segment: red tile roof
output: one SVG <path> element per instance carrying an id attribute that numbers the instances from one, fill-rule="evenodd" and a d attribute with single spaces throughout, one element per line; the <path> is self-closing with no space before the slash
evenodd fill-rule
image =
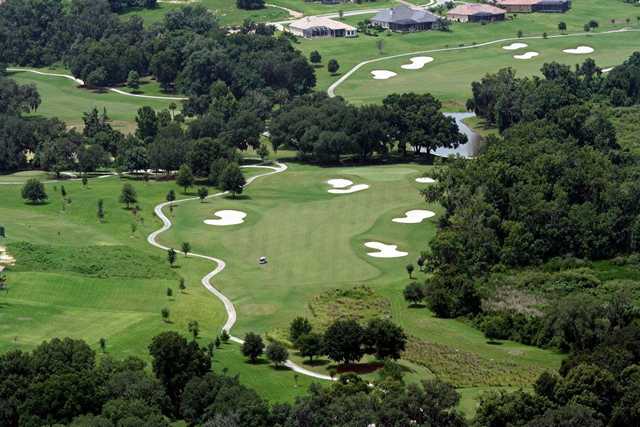
<path id="1" fill-rule="evenodd" d="M 493 6 L 486 4 L 465 4 L 456 7 L 448 12 L 448 14 L 457 15 L 466 15 L 487 14 L 496 15 L 505 14 L 506 10 Z"/>

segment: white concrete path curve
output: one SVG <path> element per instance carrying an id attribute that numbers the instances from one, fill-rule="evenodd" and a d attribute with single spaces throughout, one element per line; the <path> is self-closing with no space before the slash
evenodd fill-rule
<path id="1" fill-rule="evenodd" d="M 211 282 L 214 276 L 223 271 L 226 266 L 224 260 L 210 256 L 190 252 L 190 256 L 199 258 L 211 261 L 216 264 L 215 269 L 210 272 L 201 279 L 202 285 L 222 302 L 225 308 L 227 315 L 227 320 L 221 329 L 227 331 L 231 337 L 231 341 L 241 344 L 244 342 L 241 338 L 231 335 L 231 331 L 237 320 L 237 312 L 231 300 L 216 288 Z M 163 224 L 161 228 L 151 233 L 147 238 L 148 243 L 155 247 L 166 251 L 170 248 L 158 242 L 158 237 L 163 233 L 172 227 L 172 221 L 164 214 L 163 209 L 170 204 L 179 204 L 200 199 L 197 197 L 191 197 L 170 202 L 165 202 L 155 206 L 154 212 Z M 271 171 L 248 178 L 245 187 L 249 185 L 257 179 L 263 177 L 283 172 L 287 170 L 287 165 L 278 162 L 275 166 L 265 166 L 259 165 L 243 166 L 243 168 L 261 168 L 268 169 Z M 296 373 L 323 380 L 335 380 L 329 376 L 311 371 L 300 366 L 289 360 L 284 364 Z M 213 198 L 225 195 L 228 192 L 221 192 L 209 196 L 206 198 Z"/>
<path id="2" fill-rule="evenodd" d="M 126 96 L 148 99 L 166 100 L 183 101 L 189 98 L 183 97 L 159 96 L 136 94 L 129 93 L 116 88 L 107 87 L 103 88 L 114 93 Z M 84 80 L 78 79 L 71 75 L 55 73 L 49 73 L 27 68 L 7 68 L 7 71 L 14 72 L 29 72 L 40 75 L 47 76 L 65 78 L 71 80 L 80 85 L 85 85 Z"/>

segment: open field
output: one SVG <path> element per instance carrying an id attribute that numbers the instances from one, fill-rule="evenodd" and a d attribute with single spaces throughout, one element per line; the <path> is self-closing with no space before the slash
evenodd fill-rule
<path id="1" fill-rule="evenodd" d="M 420 70 L 403 70 L 400 65 L 409 63 L 409 56 L 381 61 L 364 66 L 337 88 L 336 94 L 344 97 L 357 104 L 379 102 L 388 94 L 414 91 L 431 93 L 442 101 L 449 109 L 464 110 L 465 101 L 471 96 L 471 83 L 488 73 L 492 73 L 502 68 L 511 67 L 520 75 L 539 75 L 542 64 L 554 61 L 573 66 L 582 62 L 587 58 L 592 58 L 604 69 L 621 63 L 635 51 L 640 50 L 640 32 L 627 32 L 578 37 L 568 37 L 522 41 L 529 46 L 512 52 L 501 48 L 511 42 L 472 49 L 432 53 L 427 54 L 435 59 Z M 373 80 L 370 72 L 377 69 L 391 70 L 399 75 L 387 80 Z M 574 48 L 579 45 L 592 46 L 596 51 L 587 55 L 579 55 L 564 53 L 564 49 Z M 526 61 L 516 59 L 512 56 L 532 51 L 540 55 Z"/>
<path id="2" fill-rule="evenodd" d="M 421 350 L 428 348 L 426 353 L 413 352 L 412 362 L 403 361 L 411 380 L 433 375 L 448 379 L 457 386 L 505 386 L 529 384 L 542 370 L 558 367 L 560 355 L 510 342 L 497 346 L 488 344 L 480 332 L 458 321 L 436 319 L 428 310 L 408 308 L 401 295 L 402 289 L 408 282 L 404 268 L 406 264 L 414 261 L 435 232 L 435 218 L 413 225 L 392 223 L 391 219 L 400 216 L 407 210 L 424 207 L 417 193 L 419 186 L 413 180 L 425 170 L 425 166 L 407 165 L 354 168 L 320 168 L 292 164 L 286 173 L 270 177 L 249 188 L 242 199 L 216 199 L 204 204 L 193 202 L 174 210 L 174 227 L 159 238 L 166 244 L 174 245 L 183 240 L 191 241 L 195 252 L 220 256 L 227 264 L 225 271 L 214 279 L 214 284 L 236 304 L 239 319 L 233 334 L 240 336 L 251 330 L 282 338 L 290 320 L 299 315 L 306 315 L 315 323 L 324 323 L 316 304 L 310 305 L 317 297 L 335 289 L 348 290 L 359 285 L 367 285 L 389 304 L 391 317 L 403 327 Z M 377 259 L 367 256 L 364 242 L 377 241 L 395 245 L 411 254 L 407 258 Z M 240 210 L 249 214 L 243 224 L 225 227 L 210 226 L 202 223 L 216 211 L 224 209 Z M 368 190 L 346 195 L 330 195 L 326 181 L 333 178 L 342 178 L 370 185 Z M 264 267 L 257 263 L 259 256 L 268 256 L 269 263 Z M 328 363 L 314 368 L 327 373 Z M 425 206 L 430 210 L 440 212 L 439 206 Z M 341 310 L 335 306 L 334 316 Z"/>
<path id="3" fill-rule="evenodd" d="M 221 25 L 240 25 L 246 19 L 250 19 L 256 22 L 263 22 L 281 20 L 289 18 L 289 14 L 284 10 L 270 7 L 258 10 L 251 11 L 238 9 L 235 1 L 229 0 L 201 0 L 193 3 L 201 4 L 213 12 Z M 143 18 L 147 26 L 157 22 L 161 22 L 168 11 L 178 9 L 184 5 L 176 3 L 158 3 L 158 7 L 151 9 L 143 9 L 133 10 L 121 15 L 125 17 L 137 15 Z M 186 1 L 185 4 L 190 4 Z"/>
<path id="4" fill-rule="evenodd" d="M 629 26 L 638 26 L 638 8 L 620 1 L 574 0 L 572 9 L 564 14 L 518 14 L 515 19 L 486 25 L 474 24 L 452 23 L 450 32 L 431 31 L 408 34 L 384 33 L 376 37 L 361 35 L 354 39 L 321 39 L 311 40 L 301 39 L 297 47 L 307 54 L 313 50 L 317 50 L 322 54 L 324 67 L 317 70 L 318 82 L 318 89 L 325 90 L 342 75 L 332 76 L 326 71 L 326 62 L 332 58 L 337 59 L 341 66 L 340 73 L 344 73 L 362 61 L 394 55 L 436 49 L 450 48 L 462 45 L 479 44 L 493 40 L 508 38 L 516 38 L 518 31 L 522 31 L 524 36 L 540 36 L 545 32 L 549 35 L 560 34 L 558 27 L 559 22 L 565 22 L 569 33 L 583 32 L 583 25 L 593 18 L 599 22 L 598 32 L 618 29 Z M 344 21 L 354 25 L 368 16 L 345 17 Z M 614 40 L 607 48 L 613 51 L 617 48 Z M 485 59 L 489 65 L 495 59 L 486 55 Z M 380 39 L 383 43 L 382 51 L 378 50 L 377 43 Z M 474 77 L 480 77 L 480 73 L 475 73 Z M 575 39 L 577 44 L 582 40 Z"/>
<path id="5" fill-rule="evenodd" d="M 48 117 L 57 117 L 64 121 L 68 126 L 83 128 L 82 114 L 89 111 L 94 107 L 101 111 L 105 107 L 115 129 L 125 132 L 132 132 L 135 128 L 135 117 L 139 108 L 146 105 L 158 110 L 166 109 L 172 101 L 165 100 L 138 98 L 110 92 L 100 92 L 79 88 L 75 82 L 65 78 L 39 75 L 27 72 L 10 72 L 8 76 L 21 84 L 31 83 L 36 85 L 42 101 L 41 105 L 33 115 Z M 140 87 L 145 94 L 155 95 L 160 90 L 155 83 L 148 83 L 149 89 L 146 84 Z M 69 71 L 42 69 L 43 72 L 67 73 Z"/>
<path id="6" fill-rule="evenodd" d="M 161 242 L 176 247 L 183 241 L 190 241 L 193 251 L 219 257 L 227 261 L 227 269 L 212 281 L 236 304 L 239 319 L 233 334 L 241 336 L 248 331 L 280 335 L 292 318 L 300 314 L 313 318 L 308 303 L 323 291 L 366 285 L 387 302 L 392 319 L 400 324 L 418 345 L 437 345 L 437 351 L 413 355 L 414 362 L 402 361 L 410 381 L 439 375 L 461 387 L 482 390 L 495 386 L 527 386 L 536 373 L 559 367 L 560 355 L 508 342 L 498 346 L 487 344 L 481 333 L 460 321 L 435 319 L 427 309 L 408 308 L 400 293 L 408 281 L 403 267 L 414 260 L 434 233 L 436 217 L 421 224 L 397 224 L 390 221 L 410 209 L 423 208 L 414 179 L 429 168 L 415 164 L 356 168 L 322 168 L 292 164 L 286 173 L 258 179 L 239 199 L 218 198 L 202 203 L 193 200 L 174 208 L 172 217 L 175 227 L 159 237 Z M 197 320 L 202 327 L 201 344 L 209 342 L 226 319 L 222 305 L 199 284 L 200 278 L 213 268 L 210 263 L 180 255 L 177 269 L 168 269 L 164 253 L 149 246 L 144 237 L 159 226 L 150 211 L 175 184 L 169 182 L 135 183 L 141 209 L 135 234 L 130 230 L 135 217 L 116 202 L 122 181 L 116 177 L 90 181 L 88 190 L 76 182 L 63 183 L 72 201 L 63 212 L 58 184 L 46 184 L 51 199 L 47 205 L 26 206 L 19 197 L 20 186 L 0 185 L 1 217 L 9 238 L 4 242 L 17 256 L 18 264 L 9 271 L 10 293 L 0 296 L 0 351 L 16 348 L 29 349 L 53 335 L 83 338 L 96 347 L 100 337 L 106 337 L 108 352 L 114 356 L 135 355 L 145 357 L 150 338 L 163 330 L 177 330 L 186 334 L 189 320 Z M 308 377 L 274 369 L 265 363 L 250 366 L 242 358 L 236 345 L 226 344 L 216 353 L 214 367 L 240 374 L 242 380 L 273 401 L 291 400 L 310 384 Z M 411 253 L 407 258 L 377 259 L 365 255 L 364 241 L 390 242 Z M 216 211 L 228 208 L 249 213 L 244 224 L 225 227 L 208 226 L 202 222 Z M 348 195 L 330 195 L 325 180 L 340 177 L 372 186 L 368 190 Z M 95 209 L 98 198 L 105 199 L 106 221 L 102 225 L 96 220 Z M 477 392 L 466 393 L 463 407 L 472 412 Z M 171 323 L 162 322 L 159 311 L 165 306 L 171 309 Z M 188 288 L 184 294 L 177 290 L 179 276 L 186 278 Z M 463 354 L 468 365 L 462 371 L 454 353 Z M 260 268 L 256 258 L 268 255 L 269 264 Z M 455 373 L 476 368 L 476 377 Z M 168 286 L 175 290 L 172 298 L 165 296 Z M 327 364 L 311 368 L 326 372 Z M 439 206 L 425 207 L 439 213 Z"/>

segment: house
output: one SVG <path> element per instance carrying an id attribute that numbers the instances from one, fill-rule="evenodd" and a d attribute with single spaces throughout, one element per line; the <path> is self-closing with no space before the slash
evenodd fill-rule
<path id="1" fill-rule="evenodd" d="M 506 10 L 488 4 L 468 3 L 456 7 L 450 10 L 447 14 L 448 19 L 460 22 L 485 22 L 500 21 L 505 19 Z"/>
<path id="2" fill-rule="evenodd" d="M 540 12 L 563 13 L 570 9 L 571 5 L 571 0 L 494 0 L 495 5 L 505 10 L 509 13 L 523 13 Z"/>
<path id="3" fill-rule="evenodd" d="M 357 37 L 357 29 L 354 27 L 347 24 L 324 17 L 318 16 L 310 16 L 294 21 L 289 24 L 288 31 L 297 36 L 308 38 L 329 37 Z"/>
<path id="4" fill-rule="evenodd" d="M 440 21 L 439 17 L 423 9 L 408 7 L 410 6 L 403 5 L 396 7 L 382 10 L 375 15 L 371 20 L 372 25 L 398 32 L 411 32 L 429 30 L 438 27 Z"/>

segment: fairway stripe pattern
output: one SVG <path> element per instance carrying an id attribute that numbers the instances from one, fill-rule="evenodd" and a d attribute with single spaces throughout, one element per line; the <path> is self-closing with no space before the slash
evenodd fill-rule
<path id="1" fill-rule="evenodd" d="M 226 263 L 221 259 L 196 253 L 190 253 L 190 256 L 212 261 L 216 264 L 216 268 L 203 277 L 201 280 L 202 285 L 211 293 L 217 297 L 224 305 L 227 315 L 227 319 L 222 329 L 230 333 L 237 320 L 237 313 L 233 304 L 230 299 L 217 289 L 211 282 L 212 278 L 225 269 Z M 155 206 L 154 211 L 156 215 L 163 223 L 162 227 L 150 234 L 147 238 L 148 243 L 155 247 L 166 251 L 170 248 L 161 244 L 157 241 L 158 236 L 171 228 L 172 224 L 171 220 L 164 214 L 163 209 L 170 204 L 178 204 L 190 201 L 199 200 L 199 197 L 192 197 L 169 202 L 165 202 Z M 244 187 L 248 186 L 257 179 L 263 177 L 283 172 L 287 170 L 287 165 L 280 163 L 276 163 L 277 166 L 265 166 L 261 165 L 241 166 L 244 168 L 262 168 L 271 170 L 265 173 L 253 176 L 248 179 Z M 289 359 L 285 364 L 288 368 L 298 373 L 318 379 L 327 380 L 334 380 L 330 376 L 314 372 L 306 369 L 296 364 Z M 208 196 L 207 198 L 215 198 L 228 194 L 228 192 L 221 192 Z M 231 336 L 231 341 L 242 344 L 243 340 L 230 334 Z"/>
<path id="2" fill-rule="evenodd" d="M 416 51 L 377 58 L 360 62 L 328 87 L 327 91 L 328 97 L 336 97 L 335 90 L 352 75 L 361 68 L 367 65 L 378 62 L 413 55 L 433 53 L 454 51 L 478 48 L 506 42 L 521 40 L 544 39 L 544 36 L 527 36 L 527 37 L 499 39 L 477 44 L 455 47 Z M 638 29 L 622 28 L 623 29 L 614 30 L 598 33 L 587 33 L 583 32 L 548 36 L 549 39 L 556 38 L 586 36 L 590 37 L 595 36 L 631 32 L 638 32 Z"/>

